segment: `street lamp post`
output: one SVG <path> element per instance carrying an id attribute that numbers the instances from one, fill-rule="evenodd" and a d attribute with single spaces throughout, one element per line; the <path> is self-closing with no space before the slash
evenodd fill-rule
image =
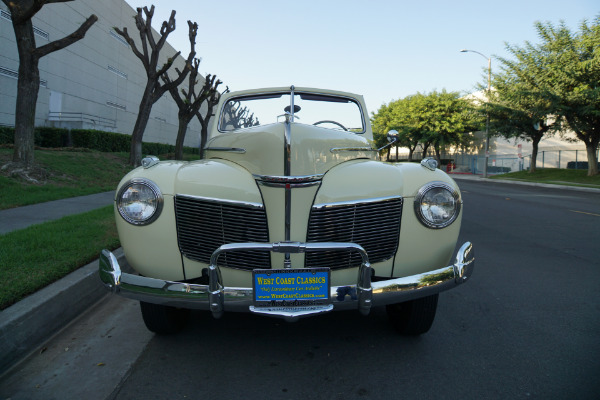
<path id="1" fill-rule="evenodd" d="M 488 105 L 491 87 L 491 57 L 488 57 L 477 51 L 464 49 L 460 52 L 472 52 L 480 55 L 488 60 L 488 77 L 487 96 L 488 100 L 486 103 L 486 125 L 485 156 L 485 160 L 483 176 L 485 178 L 489 177 L 488 176 L 489 148 L 489 122 L 490 118 L 489 113 L 489 107 Z"/>

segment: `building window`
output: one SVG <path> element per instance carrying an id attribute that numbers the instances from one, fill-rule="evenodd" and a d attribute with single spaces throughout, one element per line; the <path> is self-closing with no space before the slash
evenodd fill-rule
<path id="1" fill-rule="evenodd" d="M 108 70 L 125 79 L 127 79 L 127 74 L 114 67 L 110 65 L 107 66 Z"/>
<path id="2" fill-rule="evenodd" d="M 34 34 L 47 40 L 49 40 L 49 33 L 35 26 L 33 26 L 33 28 Z M 0 10 L 0 17 L 9 21 L 11 21 L 11 13 L 5 10 Z"/>
<path id="3" fill-rule="evenodd" d="M 0 66 L 0 75 L 8 77 L 15 79 L 18 79 L 19 76 L 18 71 Z M 42 79 L 40 79 L 40 86 L 46 87 L 47 89 L 47 81 Z"/>
<path id="4" fill-rule="evenodd" d="M 109 101 L 108 102 L 107 100 L 106 105 L 110 107 L 119 109 L 125 111 L 127 106 L 123 105 Z"/>
<path id="5" fill-rule="evenodd" d="M 129 45 L 127 41 L 121 36 L 112 30 L 110 30 L 109 33 L 113 38 L 125 45 L 129 47 Z"/>

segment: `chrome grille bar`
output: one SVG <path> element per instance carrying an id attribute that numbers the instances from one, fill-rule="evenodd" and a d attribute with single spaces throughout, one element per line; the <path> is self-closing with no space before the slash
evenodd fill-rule
<path id="1" fill-rule="evenodd" d="M 269 237 L 265 210 L 263 206 L 255 203 L 249 203 L 230 201 L 220 201 L 213 199 L 181 195 L 176 195 L 175 200 L 175 207 L 179 248 L 183 256 L 192 260 L 209 264 L 212 253 L 222 245 L 231 243 L 252 242 L 269 242 Z M 249 251 L 247 252 L 230 252 L 220 258 L 219 266 L 240 269 L 251 270 L 255 268 L 270 269 L 270 253 L 262 251 Z"/>
<path id="2" fill-rule="evenodd" d="M 402 197 L 396 196 L 392 197 L 363 200 L 352 202 L 333 203 L 313 206 L 309 222 L 307 237 L 307 242 L 350 242 L 359 244 L 366 250 L 371 264 L 387 260 L 393 257 L 397 250 L 403 201 Z M 356 254 L 336 251 L 327 251 L 319 253 L 307 253 L 305 260 L 305 267 L 328 267 L 333 269 L 359 267 L 361 260 Z"/>

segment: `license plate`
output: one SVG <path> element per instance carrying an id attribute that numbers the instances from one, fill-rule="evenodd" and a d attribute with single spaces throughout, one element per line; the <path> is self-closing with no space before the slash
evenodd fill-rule
<path id="1" fill-rule="evenodd" d="M 330 268 L 314 268 L 312 269 L 288 269 L 266 270 L 253 270 L 253 281 L 254 303 L 255 307 L 302 307 L 323 305 L 331 302 L 330 295 Z"/>

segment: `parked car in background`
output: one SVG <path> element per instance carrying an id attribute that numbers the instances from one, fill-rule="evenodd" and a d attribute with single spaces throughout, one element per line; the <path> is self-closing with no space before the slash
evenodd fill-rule
<path id="1" fill-rule="evenodd" d="M 191 309 L 209 310 L 216 318 L 227 312 L 248 312 L 292 320 L 337 310 L 354 309 L 367 315 L 372 307 L 386 306 L 391 323 L 402 333 L 416 335 L 429 331 L 435 316 L 439 293 L 467 281 L 475 267 L 472 243 L 463 243 L 451 264 L 460 229 L 462 200 L 457 184 L 429 158 L 419 163 L 387 163 L 380 161 L 373 142 L 369 118 L 362 96 L 340 91 L 291 87 L 228 92 L 221 99 L 202 161 L 160 161 L 155 157 L 144 158 L 142 165 L 125 176 L 116 190 L 115 209 L 118 231 L 127 260 L 138 274 L 123 273 L 115 256 L 105 249 L 100 256 L 100 278 L 112 292 L 140 301 L 142 314 L 148 329 L 157 333 L 171 333 L 182 329 Z M 396 134 L 392 131 L 388 137 L 394 142 Z"/>

